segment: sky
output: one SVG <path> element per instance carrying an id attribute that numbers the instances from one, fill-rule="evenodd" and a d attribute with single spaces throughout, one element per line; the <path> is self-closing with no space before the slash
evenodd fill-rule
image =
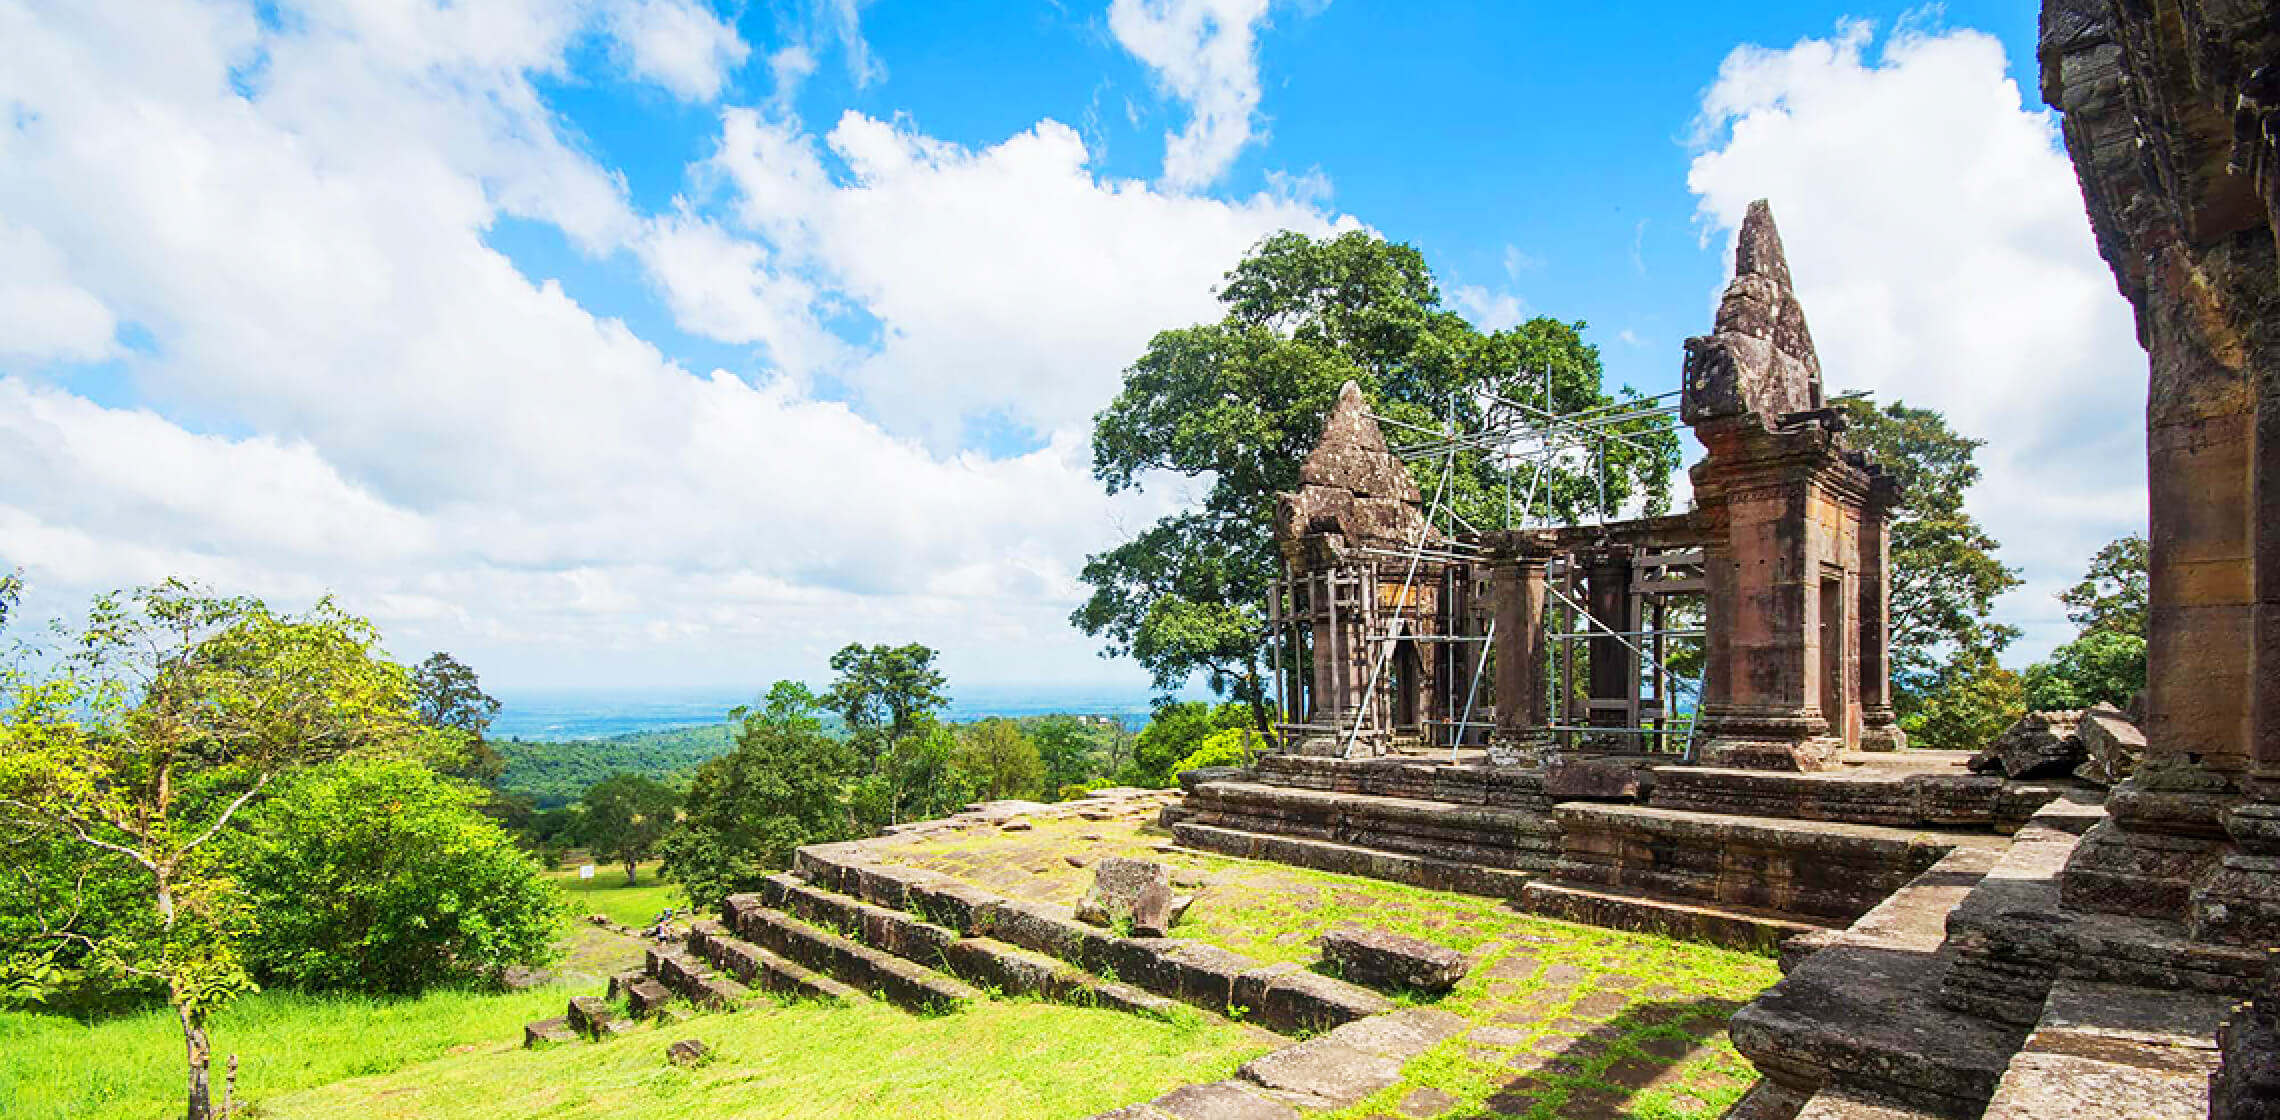
<path id="1" fill-rule="evenodd" d="M 933 644 L 954 686 L 1144 688 L 1145 674 L 1068 625 L 1082 563 L 1195 495 L 1197 483 L 1167 476 L 1112 499 L 1090 476 L 1089 424 L 1155 331 L 1215 318 L 1214 284 L 1269 232 L 1367 229 L 1422 250 L 1449 305 L 1488 329 L 1540 314 L 1585 323 L 1613 385 L 1675 389 L 1684 337 L 1706 332 L 1746 204 L 1770 198 L 1830 387 L 1936 409 L 1985 445 L 1971 505 L 2027 582 L 1998 611 L 2026 633 L 2005 660 L 2023 665 L 2072 635 L 2055 598 L 2103 542 L 2144 527 L 2144 356 L 2090 234 L 2074 178 L 2036 91 L 2031 3 L 1375 4 L 1352 0 L 724 0 L 134 0 L 0 0 L 0 567 L 24 570 L 29 615 L 69 614 L 92 592 L 181 575 L 292 608 L 325 593 L 377 623 L 400 658 L 449 649 L 503 688 L 734 686 L 825 675 L 828 654 L 849 641 Z"/>

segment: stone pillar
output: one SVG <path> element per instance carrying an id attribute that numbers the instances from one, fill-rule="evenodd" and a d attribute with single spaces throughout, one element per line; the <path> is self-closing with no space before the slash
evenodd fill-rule
<path id="1" fill-rule="evenodd" d="M 1637 696 L 1637 636 L 1613 637 L 1596 636 L 1589 640 L 1589 724 L 1601 726 L 1621 727 L 1629 723 L 1625 709 L 1611 705 L 1625 704 Z M 1629 617 L 1633 574 L 1632 549 L 1620 546 L 1593 550 L 1581 558 L 1587 579 L 1587 607 L 1592 623 L 1589 630 L 1596 635 L 1608 630 L 1619 633 L 1635 629 Z M 1615 736 L 1604 736 L 1600 746 L 1627 749 L 1637 744 L 1617 745 Z"/>
<path id="2" fill-rule="evenodd" d="M 1496 556 L 1490 561 L 1495 615 L 1495 662 L 1496 724 L 1490 740 L 1490 757 L 1497 765 L 1540 765 L 1551 748 L 1551 736 L 1544 730 L 1546 647 L 1543 624 L 1549 551 L 1526 547 Z"/>
<path id="3" fill-rule="evenodd" d="M 1858 682 L 1862 730 L 1859 750 L 1874 752 L 1894 751 L 1906 746 L 1906 735 L 1897 725 L 1891 698 L 1889 647 L 1889 516 L 1898 494 L 1898 483 L 1882 476 L 1871 488 L 1870 501 L 1864 506 L 1860 525 L 1858 573 Z"/>

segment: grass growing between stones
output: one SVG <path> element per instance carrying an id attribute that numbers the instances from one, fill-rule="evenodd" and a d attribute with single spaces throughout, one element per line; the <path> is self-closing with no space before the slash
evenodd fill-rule
<path id="1" fill-rule="evenodd" d="M 1382 929 L 1454 948 L 1474 959 L 1473 969 L 1454 991 L 1438 999 L 1404 996 L 1399 1002 L 1448 1009 L 1469 1021 L 1469 1029 L 1407 1064 L 1402 1082 L 1334 1115 L 1342 1120 L 1391 1116 L 1462 1118 L 1704 1120 L 1721 1115 L 1758 1077 L 1724 1034 L 1728 1016 L 1780 977 L 1771 957 L 1656 936 L 1560 922 L 1521 913 L 1504 901 L 1175 849 L 1130 823 L 1040 820 L 1028 831 L 973 830 L 891 849 L 886 858 L 951 874 L 1009 896 L 1071 904 L 1082 894 L 1098 858 L 1120 855 L 1161 860 L 1198 892 L 1197 901 L 1172 936 L 1208 942 L 1259 961 L 1313 963 L 1320 955 L 1314 939 L 1343 924 Z"/>
<path id="2" fill-rule="evenodd" d="M 265 992 L 243 997 L 219 1013 L 210 1025 L 215 1051 L 213 1085 L 218 1102 L 227 1054 L 240 1056 L 239 1099 L 264 1099 L 348 1078 L 387 1072 L 444 1057 L 459 1048 L 493 1048 L 503 1039 L 519 1039 L 523 1022 L 559 1013 L 567 997 L 583 989 L 551 988 L 515 993 L 445 991 L 407 1000 Z M 0 1115 L 13 1120 L 123 1120 L 182 1114 L 185 1082 L 183 1039 L 172 1011 L 162 1007 L 89 1024 L 59 1016 L 0 1012 Z"/>
<path id="3" fill-rule="evenodd" d="M 845 1008 L 803 1003 L 697 1018 L 678 1026 L 647 1027 L 610 1042 L 524 1051 L 504 1041 L 388 1074 L 352 1080 L 264 1102 L 263 1116 L 275 1120 L 385 1120 L 446 1115 L 473 1120 L 536 1116 L 682 1120 L 687 1117 L 1081 1117 L 1153 1096 L 1183 1083 L 1224 1077 L 1265 1048 L 1252 1031 L 1194 1014 L 1165 1019 L 1017 1000 L 985 1002 L 950 1016 L 915 1016 L 877 1003 Z M 679 1038 L 699 1038 L 714 1049 L 714 1060 L 691 1070 L 669 1065 L 664 1050 Z"/>

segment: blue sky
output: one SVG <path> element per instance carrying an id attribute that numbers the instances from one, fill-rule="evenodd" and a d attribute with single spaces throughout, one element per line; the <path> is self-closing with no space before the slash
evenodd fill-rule
<path id="1" fill-rule="evenodd" d="M 2103 541 L 2143 526 L 2142 363 L 2034 87 L 2030 4 L 1436 5 L 1201 0 L 993 3 L 508 0 L 461 7 L 420 0 L 154 0 L 124 9 L 0 0 L 0 277 L 0 563 L 26 569 L 38 611 L 63 611 L 91 590 L 182 574 L 291 603 L 329 591 L 377 620 L 404 656 L 451 648 L 507 686 L 730 685 L 809 675 L 843 642 L 924 640 L 943 649 L 955 682 L 1139 688 L 1144 678 L 1066 626 L 1082 560 L 1180 502 L 1177 479 L 1110 500 L 1089 479 L 1088 423 L 1151 332 L 1212 315 L 1211 283 L 1265 232 L 1366 227 L 1423 249 L 1453 306 L 1491 328 L 1534 314 L 1588 322 L 1612 380 L 1655 392 L 1675 386 L 1682 338 L 1705 330 L 1742 207 L 1771 197 L 1832 385 L 1939 408 L 1989 445 L 1975 505 L 2030 583 L 2001 606 L 2028 633 L 2010 659 L 2023 663 L 2069 635 L 2052 598 Z"/>

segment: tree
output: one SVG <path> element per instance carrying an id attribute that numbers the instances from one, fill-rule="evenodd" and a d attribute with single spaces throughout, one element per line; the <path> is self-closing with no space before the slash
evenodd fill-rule
<path id="1" fill-rule="evenodd" d="M 1986 687 L 1996 654 L 2018 636 L 2016 628 L 1990 621 L 1995 597 L 2021 584 L 2015 572 L 1994 557 L 1999 545 L 1965 509 L 1965 495 L 1981 474 L 1972 459 L 1981 442 L 1954 433 L 1939 413 L 1896 402 L 1881 409 L 1860 398 L 1841 398 L 1852 446 L 1871 452 L 1900 485 L 1900 498 L 1890 523 L 1890 662 L 1896 708 L 1910 737 L 1925 746 L 1978 747 L 1981 740 L 1948 737 L 1993 720 L 1992 710 L 1965 717 L 1958 705 L 1994 700 L 2004 692 Z M 1939 718 L 1923 717 L 1942 688 L 1963 690 L 1938 701 Z"/>
<path id="2" fill-rule="evenodd" d="M 891 739 L 906 735 L 922 720 L 948 705 L 945 677 L 931 666 L 937 652 L 922 644 L 898 646 L 850 644 L 834 654 L 828 664 L 838 675 L 826 698 L 830 706 L 840 714 L 867 760 L 877 765 Z"/>
<path id="3" fill-rule="evenodd" d="M 2081 709 L 2103 702 L 2124 708 L 2147 683 L 2147 643 L 2141 635 L 2110 630 L 2091 630 L 2053 651 L 2049 659 L 2029 667 L 2022 677 L 2027 708 L 2038 711 Z"/>
<path id="4" fill-rule="evenodd" d="M 1992 652 L 1981 647 L 1965 647 L 1941 664 L 1917 708 L 1909 715 L 1908 733 L 1929 746 L 1977 748 L 1997 737 L 2027 710 L 2020 676 L 1996 663 Z"/>
<path id="5" fill-rule="evenodd" d="M 459 733 L 465 741 L 465 761 L 441 768 L 450 774 L 490 786 L 495 785 L 506 767 L 503 757 L 487 743 L 487 733 L 502 704 L 482 690 L 477 672 L 448 653 L 435 652 L 413 670 L 413 680 L 422 719 L 430 726 Z"/>
<path id="6" fill-rule="evenodd" d="M 1196 751 L 1207 738 L 1220 731 L 1251 728 L 1250 714 L 1243 704 L 1231 703 L 1216 706 L 1200 702 L 1163 702 L 1156 706 L 1149 723 L 1137 736 L 1127 780 L 1138 786 L 1160 787 L 1172 784 L 1175 765 Z"/>
<path id="7" fill-rule="evenodd" d="M 0 819 L 12 830 L 36 829 L 117 860 L 141 881 L 145 903 L 130 922 L 94 930 L 77 924 L 85 911 L 74 891 L 42 911 L 34 946 L 76 945 L 93 967 L 163 986 L 185 1037 L 189 1120 L 210 1117 L 208 1017 L 251 984 L 240 953 L 252 918 L 211 845 L 281 778 L 300 768 L 357 754 L 431 756 L 446 748 L 418 717 L 408 672 L 378 656 L 375 630 L 325 599 L 300 616 L 281 615 L 252 598 L 224 598 L 172 579 L 134 593 L 97 595 L 82 626 L 61 632 L 60 648 L 0 666 Z"/>
<path id="8" fill-rule="evenodd" d="M 593 785 L 581 799 L 580 835 L 597 859 L 623 863 L 629 884 L 637 881 L 637 863 L 657 854 L 659 844 L 676 823 L 681 797 L 671 786 L 640 774 L 617 773 Z"/>
<path id="9" fill-rule="evenodd" d="M 687 797 L 685 817 L 663 843 L 664 875 L 682 884 L 696 906 L 713 907 L 731 893 L 755 889 L 768 872 L 786 868 L 800 845 L 846 839 L 856 834 L 847 789 L 859 766 L 850 746 L 825 734 L 816 715 L 823 703 L 802 684 L 786 681 L 775 684 L 758 710 L 738 709 L 731 717 L 742 721 L 733 751 L 699 766 Z"/>
<path id="10" fill-rule="evenodd" d="M 1359 231 L 1321 240 L 1286 231 L 1263 240 L 1226 276 L 1219 321 L 1160 332 L 1126 372 L 1121 394 L 1095 418 L 1094 473 L 1111 494 L 1138 487 L 1154 471 L 1210 480 L 1202 501 L 1163 518 L 1130 541 L 1088 558 L 1081 576 L 1094 590 L 1070 620 L 1086 633 L 1107 639 L 1106 656 L 1133 656 L 1168 694 L 1200 671 L 1214 691 L 1245 704 L 1262 731 L 1271 723 L 1261 656 L 1264 606 L 1277 564 L 1270 537 L 1274 495 L 1296 489 L 1299 469 L 1344 381 L 1357 380 L 1379 416 L 1418 426 L 1479 428 L 1494 406 L 1488 395 L 1559 413 L 1607 404 L 1597 350 L 1581 340 L 1582 325 L 1539 319 L 1486 335 L 1440 304 L 1439 293 L 1419 251 Z M 1531 492 L 1519 471 L 1478 450 L 1441 462 L 1411 464 L 1427 494 L 1441 490 L 1454 509 L 1476 524 L 1500 524 L 1510 482 L 1533 494 L 1532 511 L 1574 517 L 1589 508 L 1621 509 L 1635 499 L 1650 512 L 1664 511 L 1678 443 L 1666 420 L 1643 419 L 1621 426 L 1629 440 L 1609 442 L 1582 470 L 1554 465 Z"/>
<path id="11" fill-rule="evenodd" d="M 249 810 L 225 840 L 221 857 L 262 919 L 246 943 L 246 959 L 257 978 L 312 990 L 348 990 L 406 994 L 457 981 L 497 981 L 509 965 L 542 963 L 551 956 L 562 913 L 560 896 L 500 827 L 479 812 L 483 791 L 405 760 L 336 763 L 292 776 L 265 802 Z"/>
<path id="12" fill-rule="evenodd" d="M 987 799 L 1034 798 L 1041 794 L 1046 772 L 1037 744 L 1012 720 L 993 716 L 966 727 L 958 737 L 956 766 L 975 787 L 976 796 Z"/>
<path id="13" fill-rule="evenodd" d="M 2083 580 L 2057 597 L 2067 606 L 2067 614 L 2084 635 L 2095 633 L 2118 633 L 2145 638 L 2149 593 L 2150 545 L 2143 534 L 2133 534 L 2108 543 L 2095 555 Z"/>
<path id="14" fill-rule="evenodd" d="M 1101 733 L 1081 719 L 1070 716 L 1052 716 L 1038 721 L 1030 730 L 1030 737 L 1035 742 L 1044 770 L 1044 788 L 1058 795 L 1058 791 L 1088 783 L 1102 773 L 1105 750 Z"/>
<path id="15" fill-rule="evenodd" d="M 876 771 L 857 783 L 851 795 L 858 829 L 869 833 L 891 824 L 943 817 L 973 798 L 974 782 L 957 766 L 958 739 L 954 731 L 927 716 L 903 734 L 893 738 Z"/>

